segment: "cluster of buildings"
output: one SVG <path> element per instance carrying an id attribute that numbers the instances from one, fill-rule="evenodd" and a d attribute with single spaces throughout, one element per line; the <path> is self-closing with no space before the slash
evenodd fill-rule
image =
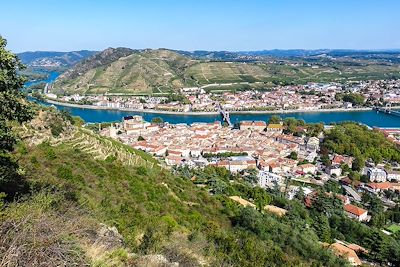
<path id="1" fill-rule="evenodd" d="M 281 190 L 286 192 L 289 199 L 294 198 L 301 190 L 305 197 L 305 204 L 310 207 L 318 193 L 311 184 L 322 185 L 329 180 L 338 180 L 343 188 L 344 195 L 332 195 L 342 201 L 345 214 L 359 221 L 370 221 L 370 216 L 367 210 L 362 207 L 362 193 L 373 193 L 383 200 L 385 206 L 393 206 L 394 202 L 385 198 L 385 190 L 400 191 L 400 171 L 394 170 L 386 170 L 383 165 L 365 167 L 362 173 L 368 178 L 368 182 L 353 181 L 348 178 L 343 169 L 345 164 L 351 169 L 353 162 L 353 157 L 335 154 L 329 155 L 331 163 L 329 167 L 323 165 L 318 159 L 319 146 L 322 136 L 316 137 L 296 136 L 284 133 L 284 127 L 281 123 L 271 124 L 261 121 L 242 121 L 238 130 L 222 126 L 220 122 L 185 124 L 150 123 L 143 120 L 141 116 L 124 117 L 122 122 L 102 130 L 100 134 L 118 139 L 136 149 L 147 152 L 159 158 L 169 166 L 186 166 L 190 168 L 200 168 L 210 165 L 225 168 L 231 172 L 245 175 L 251 170 L 256 170 L 257 177 L 255 184 L 263 188 L 274 188 L 278 186 Z M 303 186 L 295 185 L 287 181 L 299 181 Z"/>
<path id="2" fill-rule="evenodd" d="M 221 126 L 221 122 L 207 123 L 195 123 L 191 125 L 181 124 L 157 124 L 146 122 L 139 116 L 124 117 L 123 121 L 117 125 L 102 130 L 102 134 L 116 138 L 136 149 L 145 151 L 164 160 L 167 165 L 174 166 L 187 166 L 191 168 L 199 168 L 209 165 L 223 167 L 234 173 L 240 172 L 250 169 L 257 169 L 261 185 L 269 186 L 276 182 L 284 185 L 286 177 L 302 177 L 315 175 L 320 167 L 310 163 L 316 158 L 319 147 L 319 139 L 315 137 L 298 137 L 282 133 L 284 129 L 283 124 L 268 124 L 262 121 L 241 121 L 239 130 Z M 289 154 L 296 152 L 296 159 L 289 158 Z"/>
<path id="3" fill-rule="evenodd" d="M 270 187 L 276 184 L 283 186 L 287 179 L 292 179 L 322 185 L 326 180 L 333 179 L 339 180 L 347 177 L 343 173 L 343 164 L 352 167 L 353 157 L 335 154 L 330 156 L 330 166 L 325 166 L 317 160 L 320 141 L 321 137 L 314 137 L 296 136 L 284 133 L 284 127 L 281 123 L 269 124 L 263 121 L 241 121 L 239 129 L 232 129 L 228 127 L 223 127 L 220 122 L 208 123 L 181 124 L 153 123 L 147 122 L 140 116 L 124 117 L 122 122 L 102 130 L 102 134 L 118 139 L 136 149 L 142 150 L 162 159 L 168 166 L 187 166 L 191 168 L 201 168 L 208 165 L 223 167 L 234 173 L 243 172 L 249 169 L 257 169 L 258 185 L 262 187 Z M 376 191 L 377 183 L 379 188 L 386 182 L 390 183 L 400 181 L 400 171 L 392 170 L 386 170 L 381 166 L 373 166 L 364 169 L 363 173 L 368 177 L 370 186 L 366 185 L 369 191 Z M 297 157 L 290 157 L 294 153 Z"/>
<path id="4" fill-rule="evenodd" d="M 346 102 L 334 98 L 337 93 L 350 92 L 362 94 L 371 105 L 386 102 L 393 104 L 393 105 L 400 104 L 400 80 L 377 80 L 375 81 L 367 81 L 349 84 L 331 83 L 324 84 L 318 83 L 309 83 L 305 85 L 298 85 L 278 86 L 265 91 L 258 91 L 254 90 L 234 92 L 226 92 L 221 94 L 207 93 L 204 89 L 205 87 L 182 88 L 180 94 L 184 97 L 185 101 L 174 101 L 164 96 L 120 96 L 102 95 L 82 96 L 78 95 L 64 96 L 57 99 L 64 101 L 89 104 L 100 107 L 114 109 L 125 109 L 144 110 L 149 109 L 166 111 L 193 112 L 215 112 L 221 107 L 226 110 L 232 111 L 267 110 L 311 110 L 326 109 L 349 108 L 353 107 L 352 103 Z M 53 99 L 58 97 L 53 94 L 49 94 L 46 96 Z"/>
<path id="5" fill-rule="evenodd" d="M 366 98 L 370 100 L 373 103 L 383 102 L 390 103 L 396 105 L 400 104 L 400 80 L 375 80 L 371 81 L 360 82 L 354 89 L 355 91 L 362 92 Z"/>

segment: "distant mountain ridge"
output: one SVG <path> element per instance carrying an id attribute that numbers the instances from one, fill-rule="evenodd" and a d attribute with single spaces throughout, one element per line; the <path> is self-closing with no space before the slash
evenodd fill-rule
<path id="1" fill-rule="evenodd" d="M 98 52 L 96 51 L 83 50 L 79 51 L 64 52 L 48 51 L 30 51 L 17 54 L 19 58 L 20 58 L 22 62 L 30 67 L 70 67 L 76 64 L 80 61 Z"/>
<path id="2" fill-rule="evenodd" d="M 176 50 L 176 52 L 186 56 L 188 56 L 200 59 L 219 59 L 223 60 L 234 59 L 239 59 L 244 56 L 263 57 L 276 57 L 280 58 L 297 57 L 304 57 L 315 56 L 325 54 L 331 56 L 344 56 L 355 57 L 376 55 L 387 55 L 400 54 L 400 49 L 374 50 L 363 50 L 341 49 L 315 49 L 311 50 L 303 49 L 272 49 L 270 50 L 240 51 L 212 51 L 200 50 L 190 51 Z"/>

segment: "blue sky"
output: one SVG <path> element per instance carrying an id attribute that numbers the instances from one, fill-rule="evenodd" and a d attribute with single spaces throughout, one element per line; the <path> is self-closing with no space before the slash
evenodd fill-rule
<path id="1" fill-rule="evenodd" d="M 145 0 L 141 1 L 125 0 L 2 0 L 0 4 L 1 9 L 0 24 L 0 35 L 8 39 L 8 47 L 15 52 L 44 50 L 59 51 L 66 51 L 86 49 L 99 50 L 109 47 L 124 46 L 134 48 L 165 48 L 189 50 L 232 50 L 293 49 L 341 48 L 356 49 L 381 49 L 400 48 L 400 1 L 396 0 L 229 0 Z"/>

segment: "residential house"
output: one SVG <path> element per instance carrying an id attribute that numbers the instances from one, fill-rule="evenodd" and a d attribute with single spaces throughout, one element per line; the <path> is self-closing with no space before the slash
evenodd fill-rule
<path id="1" fill-rule="evenodd" d="M 168 155 L 165 159 L 165 160 L 168 166 L 169 165 L 179 165 L 183 164 L 184 158 L 177 156 L 172 155 Z"/>
<path id="2" fill-rule="evenodd" d="M 367 172 L 367 175 L 370 181 L 373 182 L 384 182 L 387 180 L 387 176 L 386 172 L 382 169 L 380 169 L 375 167 L 373 168 L 369 168 Z"/>
<path id="3" fill-rule="evenodd" d="M 396 171 L 390 170 L 391 171 L 386 171 L 387 175 L 387 180 L 389 181 L 393 180 L 400 181 L 400 171 Z"/>
<path id="4" fill-rule="evenodd" d="M 335 155 L 332 160 L 332 164 L 335 165 L 347 164 L 349 167 L 350 169 L 352 166 L 353 158 L 351 157 L 340 155 Z"/>
<path id="5" fill-rule="evenodd" d="M 308 163 L 300 165 L 298 167 L 300 171 L 304 173 L 308 173 L 315 174 L 316 172 L 316 166 L 312 164 Z"/>
<path id="6" fill-rule="evenodd" d="M 282 183 L 283 179 L 283 177 L 275 173 L 270 172 L 266 171 L 259 171 L 258 175 L 259 181 L 259 186 L 263 188 L 264 188 L 274 183 L 278 183 L 278 184 Z"/>
<path id="7" fill-rule="evenodd" d="M 283 125 L 281 124 L 268 124 L 266 128 L 268 133 L 269 132 L 270 132 L 282 134 L 283 130 Z"/>
<path id="8" fill-rule="evenodd" d="M 310 137 L 307 142 L 306 146 L 307 150 L 312 151 L 317 151 L 319 148 L 319 139 L 316 137 Z"/>
<path id="9" fill-rule="evenodd" d="M 345 213 L 351 218 L 353 218 L 359 221 L 368 221 L 368 211 L 362 208 L 355 206 L 351 204 L 346 204 L 344 207 Z"/>
<path id="10" fill-rule="evenodd" d="M 381 183 L 368 183 L 367 186 L 369 190 L 375 193 L 377 193 L 385 190 L 389 190 L 392 186 L 393 185 L 389 182 L 383 182 Z"/>
<path id="11" fill-rule="evenodd" d="M 332 165 L 326 169 L 327 174 L 332 175 L 330 176 L 335 175 L 337 177 L 339 177 L 342 173 L 342 168 L 341 170 L 340 166 L 336 165 Z"/>
<path id="12" fill-rule="evenodd" d="M 261 121 L 244 121 L 240 122 L 240 130 L 250 130 L 259 131 L 263 131 L 266 127 L 267 126 L 265 122 Z"/>

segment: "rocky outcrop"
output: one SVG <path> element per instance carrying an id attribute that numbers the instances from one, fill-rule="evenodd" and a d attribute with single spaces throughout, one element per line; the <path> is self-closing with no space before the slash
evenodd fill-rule
<path id="1" fill-rule="evenodd" d="M 91 56 L 82 61 L 76 65 L 71 69 L 59 76 L 58 80 L 73 79 L 77 77 L 81 74 L 91 69 L 106 65 L 119 59 L 119 58 L 127 56 L 133 53 L 135 50 L 130 49 L 120 47 L 122 48 L 108 48 L 101 52 Z"/>

